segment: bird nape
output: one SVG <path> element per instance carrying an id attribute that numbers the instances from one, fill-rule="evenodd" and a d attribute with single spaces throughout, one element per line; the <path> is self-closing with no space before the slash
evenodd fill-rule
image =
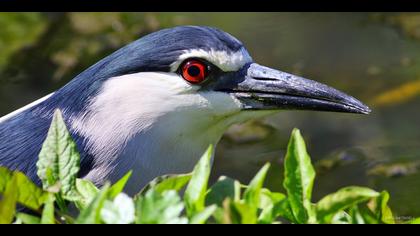
<path id="1" fill-rule="evenodd" d="M 60 109 L 81 154 L 81 177 L 88 179 L 101 186 L 106 180 L 115 181 L 132 169 L 133 174 L 127 186 L 126 193 L 134 194 L 153 178 L 164 174 L 189 172 L 209 144 L 216 145 L 224 132 L 230 125 L 277 112 L 286 109 L 345 112 L 367 114 L 371 111 L 368 107 L 356 99 L 324 84 L 262 66 L 254 62 L 240 41 L 227 33 L 211 27 L 182 26 L 161 30 L 141 38 L 122 48 L 88 68 L 59 90 L 27 106 L 0 119 L 0 165 L 24 172 L 39 184 L 36 168 L 37 157 L 45 138 L 55 109 Z"/>

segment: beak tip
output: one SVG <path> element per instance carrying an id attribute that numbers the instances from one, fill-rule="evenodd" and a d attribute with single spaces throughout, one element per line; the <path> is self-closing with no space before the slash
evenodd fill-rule
<path id="1" fill-rule="evenodd" d="M 369 107 L 365 107 L 365 108 L 361 113 L 365 115 L 367 115 L 371 113 L 372 111 Z"/>
<path id="2" fill-rule="evenodd" d="M 353 97 L 348 95 L 341 92 L 339 92 L 342 98 L 342 104 L 346 104 L 346 105 L 351 107 L 351 111 L 352 109 L 354 112 L 354 113 L 366 115 L 370 114 L 372 112 L 371 108 L 359 100 Z"/>
<path id="3" fill-rule="evenodd" d="M 357 102 L 360 104 L 356 104 L 358 105 L 354 107 L 357 109 L 357 113 L 361 114 L 366 115 L 370 114 L 372 111 L 372 109 L 366 105 L 361 102 Z"/>

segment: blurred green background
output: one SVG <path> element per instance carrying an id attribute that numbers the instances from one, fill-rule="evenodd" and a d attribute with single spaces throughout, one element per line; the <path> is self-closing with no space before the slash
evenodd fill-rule
<path id="1" fill-rule="evenodd" d="M 319 112 L 285 111 L 272 117 L 235 126 L 228 131 L 218 146 L 212 179 L 224 174 L 247 182 L 266 161 L 273 162 L 267 186 L 276 190 L 281 189 L 282 174 L 281 165 L 290 133 L 293 127 L 300 127 L 307 142 L 309 152 L 317 168 L 314 197 L 316 201 L 325 194 L 347 185 L 363 185 L 379 190 L 388 190 L 391 195 L 391 206 L 400 217 L 420 216 L 420 129 L 420 13 L 0 13 L 0 117 L 59 88 L 92 64 L 124 45 L 146 34 L 162 28 L 186 24 L 215 26 L 228 32 L 240 39 L 258 63 L 293 73 L 328 84 L 352 95 L 367 103 L 374 110 L 370 116 Z"/>

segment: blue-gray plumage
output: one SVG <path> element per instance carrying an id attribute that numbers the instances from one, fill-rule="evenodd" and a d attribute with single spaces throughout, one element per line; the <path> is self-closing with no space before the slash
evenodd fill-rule
<path id="1" fill-rule="evenodd" d="M 0 119 L 0 165 L 15 170 L 23 171 L 37 183 L 36 166 L 37 157 L 48 130 L 55 109 L 61 109 L 67 125 L 81 153 L 81 176 L 90 179 L 100 186 L 107 180 L 115 181 L 127 171 L 133 168 L 134 173 L 127 191 L 132 194 L 157 175 L 190 171 L 201 154 L 210 143 L 216 144 L 225 130 L 232 124 L 273 113 L 282 109 L 304 109 L 361 113 L 369 113 L 369 109 L 359 101 L 334 89 L 316 82 L 258 65 L 251 58 L 242 43 L 227 33 L 211 27 L 182 26 L 162 30 L 146 36 L 122 48 L 84 71 L 62 88 L 33 105 Z"/>

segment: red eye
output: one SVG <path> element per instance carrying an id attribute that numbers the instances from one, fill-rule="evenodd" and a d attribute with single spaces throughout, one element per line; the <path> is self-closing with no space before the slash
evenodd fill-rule
<path id="1" fill-rule="evenodd" d="M 184 79 L 193 84 L 197 84 L 203 82 L 206 78 L 208 74 L 208 72 L 206 64 L 200 61 L 196 60 L 191 60 L 187 62 L 182 66 L 182 75 Z"/>

